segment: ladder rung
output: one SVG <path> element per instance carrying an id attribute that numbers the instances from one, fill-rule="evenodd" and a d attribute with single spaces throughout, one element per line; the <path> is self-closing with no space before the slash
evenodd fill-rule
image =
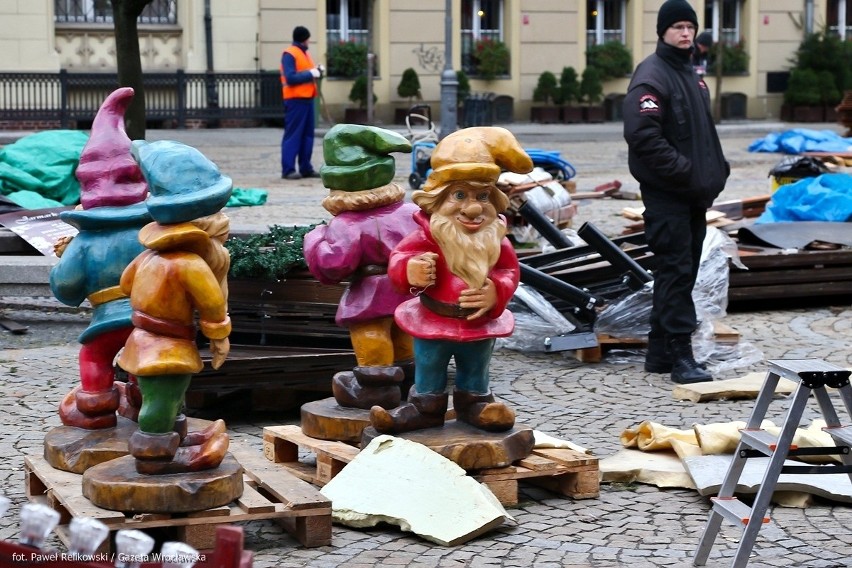
<path id="1" fill-rule="evenodd" d="M 835 440 L 843 443 L 849 446 L 852 446 L 852 426 L 842 426 L 840 427 L 825 427 L 821 429 L 831 435 Z"/>
<path id="2" fill-rule="evenodd" d="M 735 497 L 712 497 L 713 509 L 732 523 L 747 525 L 751 517 L 752 509 Z M 762 523 L 769 523 L 769 517 L 763 517 Z"/>
<path id="3" fill-rule="evenodd" d="M 778 437 L 762 429 L 741 429 L 740 432 L 742 442 L 752 448 L 759 451 L 765 455 L 771 456 L 777 448 Z M 797 449 L 796 444 L 791 444 L 789 450 Z"/>

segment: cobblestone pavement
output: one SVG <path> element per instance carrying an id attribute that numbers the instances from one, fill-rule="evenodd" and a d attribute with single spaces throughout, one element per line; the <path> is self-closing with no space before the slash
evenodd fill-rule
<path id="1" fill-rule="evenodd" d="M 335 525 L 332 546 L 306 549 L 271 521 L 245 523 L 246 547 L 255 552 L 255 567 L 365 567 L 384 566 L 441 567 L 688 566 L 709 511 L 708 499 L 686 489 L 663 489 L 641 484 L 604 484 L 599 498 L 576 501 L 523 485 L 520 503 L 508 511 L 517 520 L 459 547 L 439 547 L 388 525 L 362 531 Z M 644 373 L 637 357 L 609 357 L 599 364 L 580 363 L 567 354 L 535 354 L 498 350 L 492 364 L 492 386 L 496 395 L 511 403 L 521 423 L 592 449 L 601 459 L 620 450 L 619 433 L 647 419 L 683 429 L 695 424 L 745 419 L 752 408 L 752 401 L 720 401 L 697 404 L 673 399 L 668 377 Z M 13 509 L 0 523 L 0 538 L 15 539 L 19 507 L 25 503 L 23 456 L 41 454 L 44 434 L 59 423 L 55 410 L 60 399 L 77 381 L 75 337 L 87 321 L 86 314 L 44 308 L 51 302 L 18 301 L 17 305 L 0 303 L 1 313 L 30 325 L 29 333 L 18 336 L 0 333 L 0 394 L 5 402 L 0 418 L 0 473 L 5 494 L 13 500 Z M 260 187 L 270 190 L 267 206 L 229 211 L 236 228 L 257 229 L 270 224 L 305 224 L 328 218 L 318 203 L 326 193 L 317 180 L 282 182 L 277 164 L 280 129 L 233 131 L 149 131 L 149 139 L 172 138 L 197 146 L 234 178 L 236 187 Z M 767 359 L 817 358 L 852 367 L 852 306 L 799 307 L 791 305 L 782 309 L 729 313 L 724 320 Z M 826 567 L 852 566 L 852 508 L 821 501 L 805 509 L 774 507 L 770 512 L 774 522 L 761 530 L 750 566 L 781 567 L 793 566 Z M 525 146 L 559 150 L 576 168 L 580 192 L 614 179 L 636 188 L 626 169 L 626 149 L 616 125 L 551 127 L 544 125 L 510 125 Z M 757 195 L 768 192 L 767 171 L 780 159 L 778 155 L 748 154 L 747 143 L 784 125 L 765 123 L 723 125 L 723 142 L 734 171 L 723 200 Z M 263 426 L 299 423 L 295 412 L 251 412 L 237 404 L 213 410 L 226 419 L 233 436 L 261 450 Z M 575 226 L 590 220 L 609 235 L 617 234 L 626 223 L 619 213 L 629 202 L 610 200 L 583 201 Z M 707 566 L 729 566 L 740 532 L 724 523 Z M 766 371 L 762 362 L 718 374 L 718 378 L 732 378 L 753 371 Z M 768 417 L 780 420 L 789 402 L 780 398 L 773 401 Z M 398 159 L 398 170 L 403 184 L 411 165 L 406 156 Z M 806 410 L 805 422 L 818 415 L 815 406 Z"/>

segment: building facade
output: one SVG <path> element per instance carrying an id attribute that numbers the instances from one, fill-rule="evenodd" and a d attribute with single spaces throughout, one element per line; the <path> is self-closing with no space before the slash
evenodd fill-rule
<path id="1" fill-rule="evenodd" d="M 301 24 L 312 32 L 310 48 L 315 61 L 326 63 L 330 54 L 342 44 L 365 45 L 375 56 L 373 88 L 376 122 L 392 122 L 395 109 L 411 104 L 396 91 L 404 70 L 411 68 L 418 73 L 423 101 L 437 114 L 440 110 L 442 71 L 446 69 L 445 1 L 412 0 L 153 0 L 139 20 L 139 39 L 143 68 L 147 72 L 186 71 L 246 72 L 277 71 L 282 49 L 290 43 L 292 28 Z M 586 49 L 608 41 L 622 42 L 631 53 L 634 65 L 654 50 L 656 14 L 663 0 L 452 0 L 450 68 L 467 72 L 472 91 L 493 93 L 511 101 L 513 120 L 528 121 L 534 88 L 542 71 L 552 71 L 557 77 L 567 65 L 581 73 L 586 66 Z M 745 116 L 750 119 L 778 118 L 792 57 L 807 31 L 825 31 L 852 39 L 852 0 L 693 0 L 701 30 L 709 30 L 715 38 L 744 52 L 742 69 L 721 78 L 721 86 L 711 73 L 706 79 L 712 93 L 739 93 L 745 96 Z M 0 47 L 4 54 L 0 72 L 115 72 L 116 66 L 110 0 L 0 0 Z M 333 119 L 341 122 L 354 78 L 331 75 L 322 81 L 323 101 Z M 496 48 L 508 52 L 508 65 L 485 72 L 476 50 Z M 624 94 L 629 80 L 629 75 L 606 80 L 603 94 Z"/>

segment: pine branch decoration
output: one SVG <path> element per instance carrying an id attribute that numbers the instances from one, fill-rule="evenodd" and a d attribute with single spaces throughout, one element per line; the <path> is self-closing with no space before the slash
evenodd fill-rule
<path id="1" fill-rule="evenodd" d="M 259 234 L 244 238 L 232 238 L 227 240 L 224 246 L 230 251 L 231 261 L 229 276 L 237 278 L 263 278 L 276 280 L 283 279 L 291 270 L 308 269 L 303 254 L 303 237 L 317 225 L 288 227 L 272 225 L 267 233 Z"/>

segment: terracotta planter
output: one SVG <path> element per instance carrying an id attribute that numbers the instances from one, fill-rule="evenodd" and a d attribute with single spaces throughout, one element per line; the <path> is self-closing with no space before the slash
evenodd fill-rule
<path id="1" fill-rule="evenodd" d="M 561 109 L 561 119 L 563 123 L 581 123 L 583 120 L 583 110 L 581 107 L 571 106 L 562 106 Z"/>
<path id="2" fill-rule="evenodd" d="M 559 107 L 551 106 L 543 106 L 537 107 L 531 107 L 531 122 L 547 124 L 560 122 L 560 111 Z"/>
<path id="3" fill-rule="evenodd" d="M 346 108 L 344 115 L 344 123 L 351 124 L 355 124 L 368 125 L 368 117 L 367 110 L 362 108 Z"/>
<path id="4" fill-rule="evenodd" d="M 583 116 L 584 122 L 591 123 L 603 123 L 605 120 L 605 108 L 601 105 L 594 106 L 589 106 L 583 107 Z"/>
<path id="5" fill-rule="evenodd" d="M 792 110 L 792 120 L 795 122 L 822 122 L 824 118 L 823 106 L 794 106 Z"/>

